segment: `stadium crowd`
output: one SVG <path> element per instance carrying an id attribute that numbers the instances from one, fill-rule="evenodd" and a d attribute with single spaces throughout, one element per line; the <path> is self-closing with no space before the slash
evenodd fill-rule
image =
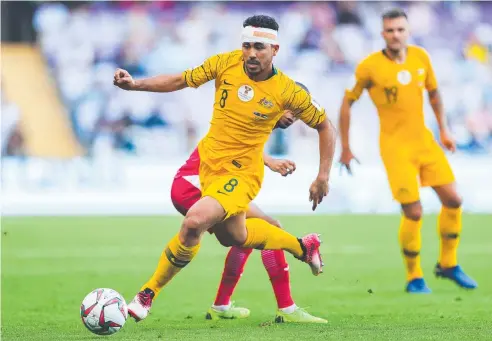
<path id="1" fill-rule="evenodd" d="M 58 3 L 47 3 L 39 7 L 33 21 L 39 43 L 72 120 L 75 133 L 90 156 L 109 149 L 145 157 L 164 157 L 187 154 L 207 130 L 211 113 L 213 86 L 212 82 L 199 90 L 188 89 L 174 94 L 156 94 L 120 91 L 112 85 L 112 76 L 117 66 L 126 69 L 136 77 L 164 73 L 176 73 L 199 64 L 208 56 L 239 47 L 240 23 L 247 16 L 260 11 L 274 16 L 279 20 L 281 48 L 275 63 L 294 78 L 306 84 L 335 122 L 345 87 L 351 82 L 354 66 L 368 53 L 382 48 L 380 12 L 396 4 L 387 2 L 358 2 L 306 3 L 284 2 L 265 3 L 251 2 L 190 3 L 184 2 L 141 3 L 135 2 L 101 2 L 70 8 Z M 425 47 L 432 56 L 451 127 L 461 150 L 472 153 L 492 151 L 492 27 L 487 19 L 492 17 L 492 3 L 464 2 L 403 2 L 403 7 L 407 10 L 412 28 L 412 41 Z M 356 106 L 353 127 L 354 147 L 361 146 L 372 153 L 377 153 L 376 135 L 378 122 L 375 111 L 367 96 Z M 270 153 L 296 155 L 314 135 L 302 125 L 297 123 L 290 130 L 274 132 L 268 146 Z M 436 129 L 431 110 L 427 110 L 430 128 Z M 374 139 L 374 143 L 368 144 L 367 139 Z"/>
<path id="2" fill-rule="evenodd" d="M 23 137 L 19 127 L 20 117 L 20 111 L 17 105 L 8 100 L 3 92 L 0 93 L 1 101 L 1 134 L 1 155 L 18 155 L 22 153 Z"/>

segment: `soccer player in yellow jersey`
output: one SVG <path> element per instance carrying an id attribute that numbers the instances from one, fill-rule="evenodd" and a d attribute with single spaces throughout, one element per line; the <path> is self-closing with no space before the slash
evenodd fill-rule
<path id="1" fill-rule="evenodd" d="M 322 272 L 322 261 L 319 252 L 320 241 L 318 234 L 310 234 L 300 239 L 260 219 L 245 219 L 246 210 L 261 188 L 264 169 L 263 148 L 272 130 L 286 109 L 293 111 L 298 118 L 319 132 L 320 165 L 318 175 L 309 188 L 313 211 L 328 192 L 328 181 L 334 153 L 335 134 L 323 108 L 319 106 L 305 90 L 273 65 L 273 58 L 279 50 L 278 25 L 273 18 L 261 15 L 248 18 L 243 24 L 242 41 L 242 50 L 216 55 L 208 59 L 201 65 L 177 75 L 163 75 L 135 81 L 127 71 L 119 69 L 115 73 L 114 84 L 122 89 L 159 92 L 172 92 L 188 87 L 196 87 L 214 79 L 216 91 L 210 130 L 197 146 L 201 159 L 199 171 L 202 198 L 187 212 L 179 232 L 164 249 L 155 272 L 128 306 L 129 313 L 138 321 L 147 317 L 153 300 L 167 283 L 197 255 L 203 233 L 212 227 L 221 245 L 260 249 L 283 249 L 310 265 L 313 274 L 317 275 Z"/>
<path id="2" fill-rule="evenodd" d="M 454 152 L 455 143 L 449 133 L 437 82 L 429 56 L 424 49 L 406 43 L 409 33 L 407 15 L 402 10 L 390 10 L 383 15 L 383 30 L 382 35 L 386 43 L 386 48 L 367 57 L 358 65 L 355 72 L 356 82 L 353 88 L 347 90 L 340 110 L 340 134 L 343 148 L 340 162 L 351 172 L 350 163 L 355 158 L 350 148 L 349 139 L 350 108 L 366 88 L 377 109 L 380 121 L 380 152 L 394 199 L 401 204 L 402 212 L 399 234 L 400 245 L 407 272 L 407 282 L 406 291 L 412 293 L 430 293 L 429 289 L 424 281 L 420 261 L 422 210 L 419 194 L 419 185 L 432 187 L 443 205 L 438 220 L 438 231 L 441 243 L 439 260 L 435 268 L 435 274 L 439 277 L 448 278 L 464 288 L 473 289 L 477 287 L 476 282 L 464 273 L 457 261 L 457 250 L 461 229 L 461 199 L 456 189 L 455 178 L 443 151 L 424 124 L 423 93 L 426 89 L 440 129 L 440 141 L 447 150 Z"/>

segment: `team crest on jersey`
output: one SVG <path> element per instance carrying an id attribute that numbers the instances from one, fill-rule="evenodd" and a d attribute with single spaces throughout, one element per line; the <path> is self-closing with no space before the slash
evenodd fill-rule
<path id="1" fill-rule="evenodd" d="M 403 71 L 398 72 L 397 77 L 398 82 L 403 85 L 407 85 L 411 82 L 412 78 L 412 77 L 410 72 L 406 70 L 401 70 Z"/>
<path id="2" fill-rule="evenodd" d="M 259 104 L 268 109 L 274 108 L 273 107 L 273 103 L 270 101 L 266 99 L 266 97 L 262 98 L 258 103 Z"/>
<path id="3" fill-rule="evenodd" d="M 254 96 L 254 91 L 252 87 L 248 85 L 242 85 L 238 90 L 238 96 L 240 100 L 244 102 L 248 102 L 252 100 Z"/>

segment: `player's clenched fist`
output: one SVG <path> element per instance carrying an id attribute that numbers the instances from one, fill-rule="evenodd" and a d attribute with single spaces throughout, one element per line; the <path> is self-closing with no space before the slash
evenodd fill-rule
<path id="1" fill-rule="evenodd" d="M 314 211 L 317 207 L 322 201 L 324 197 L 328 195 L 329 189 L 328 180 L 323 179 L 318 177 L 311 185 L 309 191 L 310 192 L 309 201 L 313 203 L 312 210 Z"/>
<path id="2" fill-rule="evenodd" d="M 124 90 L 131 90 L 135 88 L 135 81 L 132 77 L 128 72 L 128 71 L 121 69 L 117 69 L 114 75 L 114 79 L 113 84 Z"/>
<path id="3" fill-rule="evenodd" d="M 274 172 L 280 173 L 282 176 L 286 176 L 293 173 L 296 169 L 296 165 L 293 161 L 280 159 L 274 159 L 267 164 L 268 167 Z"/>

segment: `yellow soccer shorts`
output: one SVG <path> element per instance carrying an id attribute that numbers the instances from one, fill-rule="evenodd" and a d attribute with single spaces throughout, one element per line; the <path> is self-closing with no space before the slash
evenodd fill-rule
<path id="1" fill-rule="evenodd" d="M 406 204 L 416 202 L 420 200 L 419 187 L 434 187 L 449 184 L 455 182 L 455 177 L 443 150 L 434 140 L 426 148 L 409 150 L 401 149 L 386 153 L 381 154 L 386 171 L 388 180 L 392 193 L 394 199 L 402 204 Z"/>
<path id="2" fill-rule="evenodd" d="M 247 212 L 249 203 L 256 197 L 261 187 L 261 181 L 252 175 L 225 172 L 217 172 L 211 171 L 209 167 L 202 162 L 200 166 L 200 179 L 202 191 L 202 197 L 208 196 L 217 200 L 225 210 L 226 214 L 225 219 L 243 212 Z"/>

